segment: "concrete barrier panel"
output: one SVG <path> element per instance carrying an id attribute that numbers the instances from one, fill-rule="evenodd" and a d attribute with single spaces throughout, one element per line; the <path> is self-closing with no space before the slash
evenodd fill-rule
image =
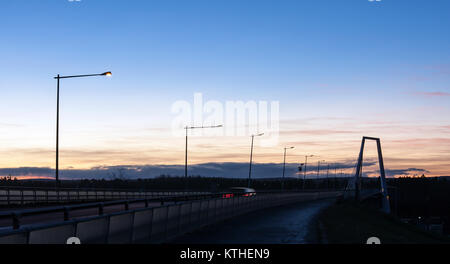
<path id="1" fill-rule="evenodd" d="M 170 238 L 178 234 L 179 228 L 180 215 L 180 211 L 181 205 L 170 205 L 168 208 L 168 214 L 166 231 L 166 235 L 169 239 Z"/>
<path id="2" fill-rule="evenodd" d="M 10 190 L 10 204 L 19 204 L 21 200 L 21 192 L 17 190 Z"/>
<path id="3" fill-rule="evenodd" d="M 199 218 L 200 226 L 207 224 L 208 219 L 209 201 L 210 200 L 203 200 L 205 201 L 201 201 L 200 214 Z"/>
<path id="4" fill-rule="evenodd" d="M 57 197 L 57 192 L 55 191 L 48 191 L 48 198 L 50 202 L 55 201 L 55 200 Z"/>
<path id="5" fill-rule="evenodd" d="M 0 204 L 3 205 L 7 204 L 7 191 L 5 190 L 0 190 Z"/>
<path id="6" fill-rule="evenodd" d="M 200 218 L 201 202 L 199 201 L 193 201 L 192 204 L 190 218 L 190 230 L 197 228 L 201 224 L 200 222 Z"/>
<path id="7" fill-rule="evenodd" d="M 34 203 L 35 196 L 34 195 L 34 191 L 30 190 L 27 190 L 23 192 L 24 196 L 25 203 Z"/>
<path id="8" fill-rule="evenodd" d="M 208 209 L 208 218 L 207 223 L 209 224 L 214 222 L 215 221 L 216 213 L 216 201 L 215 199 L 213 200 L 209 200 Z"/>
<path id="9" fill-rule="evenodd" d="M 46 192 L 44 191 L 36 191 L 37 200 L 38 202 L 42 202 L 46 201 Z"/>
<path id="10" fill-rule="evenodd" d="M 20 233 L 12 234 L 4 236 L 0 236 L 0 244 L 4 244 L 2 245 L 9 244 L 27 244 L 27 236 L 28 236 L 27 232 L 24 232 Z"/>
<path id="11" fill-rule="evenodd" d="M 215 217 L 216 221 L 218 221 L 222 220 L 223 216 L 223 200 L 225 199 L 220 198 L 215 200 L 216 215 Z"/>
<path id="12" fill-rule="evenodd" d="M 241 197 L 243 198 L 243 202 L 242 211 L 244 213 L 246 213 L 250 211 L 251 203 L 251 199 L 253 198 L 249 197 Z"/>
<path id="13" fill-rule="evenodd" d="M 135 212 L 133 224 L 133 235 L 132 242 L 135 243 L 144 243 L 149 241 L 150 239 L 152 224 L 153 214 L 153 210 L 149 209 L 148 210 L 140 211 Z"/>
<path id="14" fill-rule="evenodd" d="M 64 202 L 68 200 L 68 192 L 66 191 L 60 191 L 59 194 L 59 200 L 60 202 Z"/>
<path id="15" fill-rule="evenodd" d="M 233 200 L 233 216 L 241 215 L 240 214 L 241 198 L 239 197 L 234 197 Z"/>
<path id="16" fill-rule="evenodd" d="M 257 203 L 256 196 L 250 196 L 252 197 L 247 197 L 249 198 L 247 206 L 247 212 L 249 212 L 254 211 L 258 209 L 257 207 Z"/>
<path id="17" fill-rule="evenodd" d="M 92 201 L 97 199 L 96 194 L 96 192 L 94 191 L 89 191 L 87 192 L 88 198 L 88 200 L 92 200 Z"/>
<path id="18" fill-rule="evenodd" d="M 109 225 L 108 244 L 127 244 L 131 243 L 132 237 L 133 217 L 134 213 L 128 213 L 124 214 L 110 216 Z"/>
<path id="19" fill-rule="evenodd" d="M 233 204 L 233 200 L 228 198 L 224 199 L 223 200 L 223 215 L 224 213 L 223 219 L 227 219 L 231 217 L 232 216 L 233 208 L 232 209 Z"/>
<path id="20" fill-rule="evenodd" d="M 108 191 L 105 191 L 104 196 L 105 194 L 105 200 L 113 198 L 112 197 L 112 192 Z"/>
<path id="21" fill-rule="evenodd" d="M 82 244 L 103 244 L 107 243 L 108 229 L 108 218 L 106 217 L 90 220 L 77 223 L 77 231 L 76 236 L 80 239 Z"/>
<path id="22" fill-rule="evenodd" d="M 75 236 L 75 224 L 68 224 L 64 225 L 36 230 L 30 232 L 29 237 L 29 244 L 66 244 L 68 238 Z"/>
<path id="23" fill-rule="evenodd" d="M 151 231 L 151 242 L 159 242 L 165 239 L 166 226 L 167 220 L 167 216 L 168 210 L 167 206 L 163 206 L 165 207 L 153 208 L 152 233 Z"/>
<path id="24" fill-rule="evenodd" d="M 189 202 L 181 205 L 180 212 L 180 221 L 179 225 L 180 229 L 180 232 L 185 232 L 190 228 L 191 214 L 191 210 L 192 204 L 193 203 Z"/>

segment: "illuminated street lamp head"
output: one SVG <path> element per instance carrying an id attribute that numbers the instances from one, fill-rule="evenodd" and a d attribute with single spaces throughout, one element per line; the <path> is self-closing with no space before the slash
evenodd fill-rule
<path id="1" fill-rule="evenodd" d="M 112 72 L 106 72 L 102 74 L 100 74 L 104 76 L 111 77 L 112 76 Z"/>
<path id="2" fill-rule="evenodd" d="M 285 149 L 294 149 L 296 147 L 291 146 L 293 147 L 285 147 Z"/>

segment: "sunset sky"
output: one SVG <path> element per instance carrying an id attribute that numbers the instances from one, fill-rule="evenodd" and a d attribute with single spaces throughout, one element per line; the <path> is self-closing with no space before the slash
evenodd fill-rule
<path id="1" fill-rule="evenodd" d="M 158 167 L 153 174 L 164 173 L 164 166 L 184 165 L 184 136 L 174 134 L 172 124 L 177 115 L 172 112 L 173 104 L 181 100 L 193 103 L 195 93 L 202 93 L 204 101 L 279 102 L 279 142 L 272 147 L 260 144 L 264 137 L 255 139 L 254 162 L 279 165 L 283 160 L 283 147 L 296 146 L 288 151 L 289 175 L 294 175 L 296 164 L 304 161 L 304 155 L 314 154 L 311 163 L 323 160 L 351 171 L 346 165 L 356 162 L 362 136 L 381 137 L 386 168 L 391 176 L 409 175 L 450 176 L 450 0 L 385 0 L 378 2 L 363 0 L 268 1 L 238 0 L 217 1 L 197 0 L 179 1 L 169 0 L 153 1 L 84 0 L 77 2 L 62 0 L 2 0 L 0 4 L 0 114 L 0 175 L 51 177 L 55 164 L 56 81 L 52 78 L 58 74 L 66 75 L 113 72 L 113 78 L 88 78 L 61 80 L 60 168 L 65 170 L 66 176 L 76 177 L 88 171 L 125 166 Z M 220 130 L 203 136 L 192 134 L 189 147 L 189 163 L 201 166 L 217 166 L 218 174 L 210 170 L 195 171 L 213 176 L 234 175 L 238 177 L 245 176 L 245 170 L 237 170 L 220 163 L 249 163 L 250 133 L 239 136 L 222 135 Z M 367 147 L 368 172 L 377 168 L 373 162 L 376 157 L 375 144 L 370 142 Z M 255 177 L 267 171 L 261 163 L 255 171 Z M 203 125 L 189 121 L 188 125 Z"/>

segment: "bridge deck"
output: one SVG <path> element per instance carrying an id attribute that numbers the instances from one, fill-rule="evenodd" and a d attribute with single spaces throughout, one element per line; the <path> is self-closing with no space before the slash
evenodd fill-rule
<path id="1" fill-rule="evenodd" d="M 250 213 L 235 218 L 228 221 L 213 225 L 193 233 L 187 234 L 171 242 L 175 244 L 274 244 L 293 244 L 316 243 L 320 243 L 320 235 L 315 227 L 315 217 L 320 211 L 333 203 L 334 199 L 328 199 L 304 203 L 288 205 Z"/>

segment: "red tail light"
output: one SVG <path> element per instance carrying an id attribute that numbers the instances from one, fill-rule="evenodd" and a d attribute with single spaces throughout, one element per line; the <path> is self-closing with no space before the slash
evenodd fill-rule
<path id="1" fill-rule="evenodd" d="M 233 194 L 225 194 L 221 197 L 224 198 L 231 198 L 235 195 Z"/>

